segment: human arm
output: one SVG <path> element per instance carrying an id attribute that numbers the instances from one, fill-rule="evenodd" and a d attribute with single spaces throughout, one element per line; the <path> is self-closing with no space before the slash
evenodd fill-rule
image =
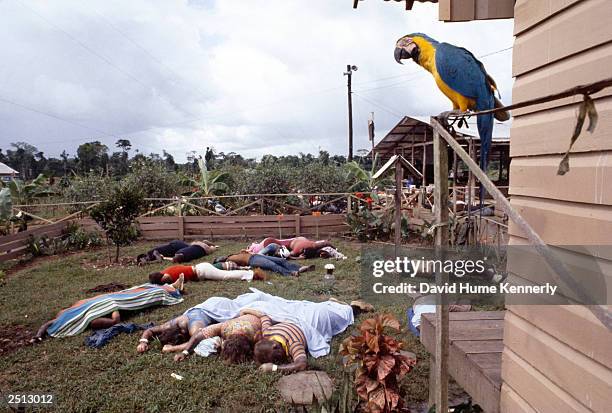
<path id="1" fill-rule="evenodd" d="M 264 372 L 269 372 L 278 371 L 284 373 L 292 373 L 300 371 L 306 370 L 308 366 L 307 358 L 305 356 L 299 358 L 291 363 L 282 365 L 276 365 L 272 363 L 265 363 L 260 366 L 259 369 Z"/>
<path id="2" fill-rule="evenodd" d="M 149 340 L 152 338 L 161 334 L 165 331 L 173 328 L 175 323 L 176 323 L 176 319 L 173 319 L 158 326 L 154 326 L 150 328 L 145 330 L 142 334 L 137 347 L 137 351 L 140 353 L 146 352 L 149 348 Z"/>
<path id="3" fill-rule="evenodd" d="M 207 338 L 204 331 L 206 329 L 202 329 L 195 334 L 191 336 L 190 340 L 186 344 L 179 346 L 174 346 L 182 349 L 181 353 L 175 355 L 174 360 L 175 362 L 179 362 L 185 360 L 189 355 L 193 353 L 193 351 L 198 344 L 203 340 Z"/>
<path id="4" fill-rule="evenodd" d="M 43 336 L 46 334 L 47 330 L 52 323 L 56 320 L 54 319 L 47 322 L 40 327 L 36 334 L 29 342 L 34 343 L 38 341 L 42 341 Z"/>

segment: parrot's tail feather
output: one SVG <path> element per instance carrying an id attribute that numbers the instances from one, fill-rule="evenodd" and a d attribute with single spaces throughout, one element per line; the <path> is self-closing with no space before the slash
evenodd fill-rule
<path id="1" fill-rule="evenodd" d="M 509 111 L 501 111 L 499 112 L 495 112 L 494 116 L 496 120 L 503 122 L 509 120 L 511 116 Z M 495 98 L 495 108 L 499 108 L 504 107 L 503 103 L 496 97 Z"/>

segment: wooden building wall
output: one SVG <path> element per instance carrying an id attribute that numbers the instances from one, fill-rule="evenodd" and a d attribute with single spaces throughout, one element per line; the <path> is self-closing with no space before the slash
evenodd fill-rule
<path id="1" fill-rule="evenodd" d="M 548 244 L 557 245 L 612 245 L 612 88 L 593 95 L 599 115 L 599 124 L 594 134 L 584 133 L 575 145 L 570 161 L 571 171 L 564 176 L 557 176 L 556 171 L 575 125 L 579 96 L 515 111 L 511 135 L 510 191 L 512 203 Z M 612 410 L 612 334 L 583 306 L 516 306 L 508 306 L 505 323 L 502 380 L 501 412 L 603 412 Z M 612 73 L 612 0 L 517 0 L 515 6 L 515 43 L 513 52 L 514 102 L 519 102 L 610 77 Z M 519 260 L 509 259 L 509 269 L 514 275 L 534 282 L 538 277 L 535 267 L 523 265 Z M 526 244 L 526 239 L 517 227 L 510 224 L 510 244 Z M 612 257 L 605 253 L 601 259 L 601 265 L 611 269 Z"/>

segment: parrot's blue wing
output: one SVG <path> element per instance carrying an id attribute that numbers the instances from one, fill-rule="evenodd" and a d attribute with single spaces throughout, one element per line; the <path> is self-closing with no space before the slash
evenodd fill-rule
<path id="1" fill-rule="evenodd" d="M 493 94 L 487 82 L 487 75 L 483 65 L 468 50 L 446 43 L 439 43 L 436 48 L 435 62 L 437 71 L 440 77 L 450 88 L 464 96 L 475 100 L 477 110 L 486 110 L 494 108 L 495 103 Z M 493 125 L 493 114 L 478 116 L 477 122 L 479 134 L 481 141 L 480 167 L 486 171 L 487 166 L 488 154 L 492 139 Z"/>
<path id="2" fill-rule="evenodd" d="M 482 64 L 468 50 L 446 43 L 437 44 L 435 57 L 436 69 L 440 77 L 450 88 L 464 96 L 474 99 L 477 104 L 477 109 L 483 110 L 479 103 L 485 104 L 485 102 L 479 102 L 480 98 L 492 93 L 487 88 L 486 73 Z"/>

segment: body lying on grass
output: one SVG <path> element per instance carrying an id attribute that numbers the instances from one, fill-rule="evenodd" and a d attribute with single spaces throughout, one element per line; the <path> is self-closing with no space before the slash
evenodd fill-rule
<path id="1" fill-rule="evenodd" d="M 294 371 L 303 369 L 307 367 L 305 356 L 307 352 L 315 358 L 327 355 L 330 350 L 330 342 L 333 336 L 342 332 L 354 322 L 353 308 L 347 304 L 333 300 L 317 303 L 306 301 L 288 300 L 261 292 L 251 287 L 251 293 L 244 294 L 232 300 L 224 297 L 212 297 L 188 311 L 198 309 L 211 320 L 217 320 L 220 324 L 198 329 L 191 329 L 191 339 L 185 345 L 165 346 L 164 351 L 182 352 L 176 357 L 177 362 L 189 356 L 201 340 L 217 335 L 227 339 L 221 348 L 221 355 L 231 350 L 223 348 L 228 345 L 227 337 L 238 335 L 246 336 L 248 340 L 242 340 L 243 343 L 249 343 L 259 355 L 254 357 L 262 363 L 262 370 L 272 370 Z M 148 341 L 155 331 L 146 330 L 141 337 Z M 140 343 L 137 351 L 146 351 L 148 343 L 142 347 Z M 241 350 L 248 354 L 252 352 L 245 347 Z M 281 360 L 292 362 L 280 366 Z M 277 364 L 276 368 L 268 363 Z M 284 356 L 280 352 L 279 348 L 283 350 Z"/>
<path id="2" fill-rule="evenodd" d="M 121 311 L 133 311 L 160 305 L 174 305 L 183 301 L 182 295 L 184 278 L 180 276 L 174 284 L 161 286 L 149 284 L 145 284 L 121 291 L 103 294 L 99 295 L 76 302 L 70 307 L 59 312 L 55 318 L 42 325 L 31 342 L 41 341 L 47 334 L 52 337 L 65 337 L 75 335 L 82 332 L 89 326 L 93 329 L 107 328 L 121 322 Z"/>
<path id="3" fill-rule="evenodd" d="M 248 266 L 252 268 L 258 268 L 280 274 L 286 276 L 297 276 L 301 273 L 308 271 L 314 270 L 314 265 L 308 266 L 301 266 L 298 264 L 291 262 L 284 258 L 269 256 L 258 254 L 253 254 L 244 250 L 239 253 L 230 255 L 226 257 L 219 257 L 215 259 L 215 263 L 232 262 L 239 266 Z"/>
<path id="4" fill-rule="evenodd" d="M 289 255 L 283 258 L 291 258 L 295 259 L 302 258 L 316 258 L 314 257 L 328 258 L 327 254 L 320 255 L 320 251 L 325 247 L 330 247 L 334 248 L 332 244 L 326 240 L 313 241 L 305 237 L 297 237 L 286 239 L 278 239 L 269 237 L 258 243 L 252 243 L 247 249 L 248 253 L 269 255 L 271 251 L 276 250 L 276 247 L 272 248 L 267 248 L 271 245 L 274 244 L 279 247 L 286 247 L 289 251 Z"/>
<path id="5" fill-rule="evenodd" d="M 143 254 L 138 255 L 137 262 L 140 266 L 150 262 L 168 260 L 177 263 L 183 263 L 195 260 L 211 254 L 219 247 L 207 240 L 199 241 L 195 241 L 188 243 L 178 240 L 173 240 L 166 244 L 159 245 Z"/>
<path id="6" fill-rule="evenodd" d="M 175 282 L 182 274 L 186 281 L 195 281 L 214 280 L 218 281 L 233 280 L 244 280 L 248 281 L 255 280 L 265 280 L 265 275 L 261 270 L 257 269 L 253 270 L 241 269 L 228 270 L 222 269 L 215 265 L 204 262 L 193 266 L 179 265 L 174 265 L 160 271 L 149 274 L 149 281 L 154 284 L 162 284 Z"/>

